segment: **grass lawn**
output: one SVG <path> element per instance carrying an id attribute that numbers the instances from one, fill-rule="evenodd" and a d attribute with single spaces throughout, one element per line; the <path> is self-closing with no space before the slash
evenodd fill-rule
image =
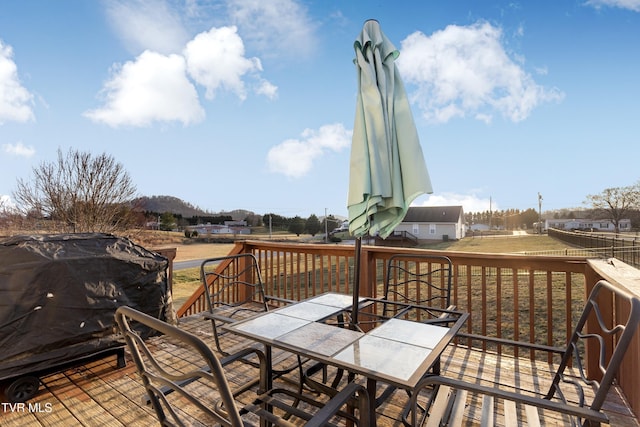
<path id="1" fill-rule="evenodd" d="M 198 268 L 173 271 L 173 298 L 174 308 L 177 309 L 182 306 L 187 299 L 193 294 L 200 284 L 199 272 Z"/>
<path id="2" fill-rule="evenodd" d="M 523 236 L 470 237 L 452 243 L 447 247 L 441 249 L 453 251 L 495 253 L 511 253 L 564 250 L 568 247 L 566 243 L 552 238 L 546 235 L 527 235 Z M 449 242 L 443 242 L 444 245 Z"/>

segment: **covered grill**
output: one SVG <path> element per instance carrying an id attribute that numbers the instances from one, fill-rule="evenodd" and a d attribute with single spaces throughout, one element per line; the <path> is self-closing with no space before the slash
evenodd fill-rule
<path id="1" fill-rule="evenodd" d="M 164 257 L 135 244 L 128 239 L 107 234 L 69 234 L 16 236 L 0 242 L 0 381 L 4 382 L 6 399 L 13 401 L 25 401 L 37 391 L 37 377 L 86 358 L 120 350 L 124 347 L 115 330 L 114 313 L 119 306 L 124 305 L 136 308 L 154 317 L 165 320 L 171 307 L 168 302 L 167 275 L 168 260 Z M 125 363 L 121 353 L 120 363 Z"/>

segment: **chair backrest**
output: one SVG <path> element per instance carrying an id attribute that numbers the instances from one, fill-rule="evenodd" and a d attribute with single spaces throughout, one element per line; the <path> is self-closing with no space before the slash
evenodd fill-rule
<path id="1" fill-rule="evenodd" d="M 567 403 L 563 393 L 564 387 L 575 387 L 581 398 L 580 406 L 587 406 L 597 412 L 601 409 L 610 388 L 618 372 L 625 353 L 640 323 L 640 299 L 627 291 L 601 279 L 591 291 L 579 320 L 572 334 L 546 398 L 556 397 Z M 564 375 L 565 368 L 572 362 L 579 369 L 581 378 L 568 377 Z M 598 373 L 594 375 L 592 369 L 590 378 L 585 365 L 587 350 L 590 357 L 598 355 L 597 360 L 589 360 L 589 367 L 598 366 Z M 590 404 L 585 401 L 583 390 L 584 385 L 594 389 L 595 395 Z M 615 303 L 615 311 L 611 308 Z M 601 378 L 594 378 L 597 374 Z"/>
<path id="2" fill-rule="evenodd" d="M 249 253 L 212 258 L 204 260 L 201 265 L 201 278 L 205 292 L 209 311 L 213 312 L 217 308 L 223 307 L 236 308 L 240 310 L 267 311 L 267 304 L 265 298 L 264 284 L 258 262 L 255 256 Z M 251 302 L 257 303 L 254 310 L 248 308 Z M 226 315 L 232 318 L 235 311 Z"/>
<path id="3" fill-rule="evenodd" d="M 199 410 L 210 424 L 219 424 L 241 427 L 243 424 L 221 364 L 219 360 L 206 344 L 193 334 L 125 306 L 120 306 L 115 313 L 116 322 L 130 351 L 151 403 L 162 426 L 183 425 L 188 424 L 181 407 L 187 403 Z M 169 337 L 171 344 L 188 348 L 188 354 L 194 356 L 193 360 L 157 357 L 158 346 L 148 345 L 131 327 L 132 321 L 142 324 L 151 330 Z M 208 388 L 207 401 L 203 402 L 188 386 L 197 381 L 204 383 Z M 179 410 L 171 403 L 173 399 L 179 399 Z"/>
<path id="4" fill-rule="evenodd" d="M 392 255 L 388 261 L 385 279 L 384 299 L 390 301 L 396 301 L 432 307 L 442 309 L 452 308 L 451 301 L 452 274 L 453 268 L 451 260 L 447 256 L 417 255 Z"/>

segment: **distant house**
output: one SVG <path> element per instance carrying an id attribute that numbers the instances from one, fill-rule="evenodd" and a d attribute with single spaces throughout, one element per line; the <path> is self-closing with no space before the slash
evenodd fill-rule
<path id="1" fill-rule="evenodd" d="M 398 225 L 394 231 L 394 234 L 408 233 L 418 239 L 418 241 L 433 240 L 457 240 L 463 238 L 465 234 L 464 214 L 462 206 L 423 206 L 421 207 L 410 207 L 402 223 Z"/>
<path id="2" fill-rule="evenodd" d="M 488 231 L 490 230 L 490 226 L 488 224 L 478 223 L 474 223 L 468 228 L 472 231 Z"/>
<path id="3" fill-rule="evenodd" d="M 225 221 L 224 225 L 206 223 L 208 224 L 199 224 L 195 226 L 191 226 L 186 228 L 192 231 L 196 231 L 199 235 L 220 234 L 251 234 L 251 229 L 246 225 L 246 221 Z"/>
<path id="4" fill-rule="evenodd" d="M 615 231 L 615 227 L 612 221 L 608 219 L 548 219 L 544 222 L 547 229 L 552 228 L 563 230 L 574 230 L 597 231 L 604 231 L 613 232 Z M 631 231 L 631 219 L 621 219 L 619 223 L 619 232 Z"/>

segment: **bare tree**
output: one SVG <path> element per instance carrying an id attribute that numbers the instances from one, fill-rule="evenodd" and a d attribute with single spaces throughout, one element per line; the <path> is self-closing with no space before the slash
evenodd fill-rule
<path id="1" fill-rule="evenodd" d="M 623 187 L 606 188 L 602 193 L 593 195 L 588 195 L 586 203 L 590 203 L 593 209 L 607 216 L 613 223 L 615 228 L 615 232 L 619 232 L 619 225 L 620 221 L 640 207 L 640 183 L 631 186 Z"/>
<path id="2" fill-rule="evenodd" d="M 33 177 L 29 182 L 19 179 L 13 197 L 20 210 L 27 216 L 38 216 L 50 219 L 55 229 L 76 232 L 111 232 L 127 228 L 132 218 L 129 204 L 137 190 L 121 164 L 116 162 L 113 157 L 104 153 L 94 157 L 88 152 L 81 152 L 70 149 L 65 156 L 59 148 L 57 161 L 49 163 L 44 162 L 33 169 Z"/>

